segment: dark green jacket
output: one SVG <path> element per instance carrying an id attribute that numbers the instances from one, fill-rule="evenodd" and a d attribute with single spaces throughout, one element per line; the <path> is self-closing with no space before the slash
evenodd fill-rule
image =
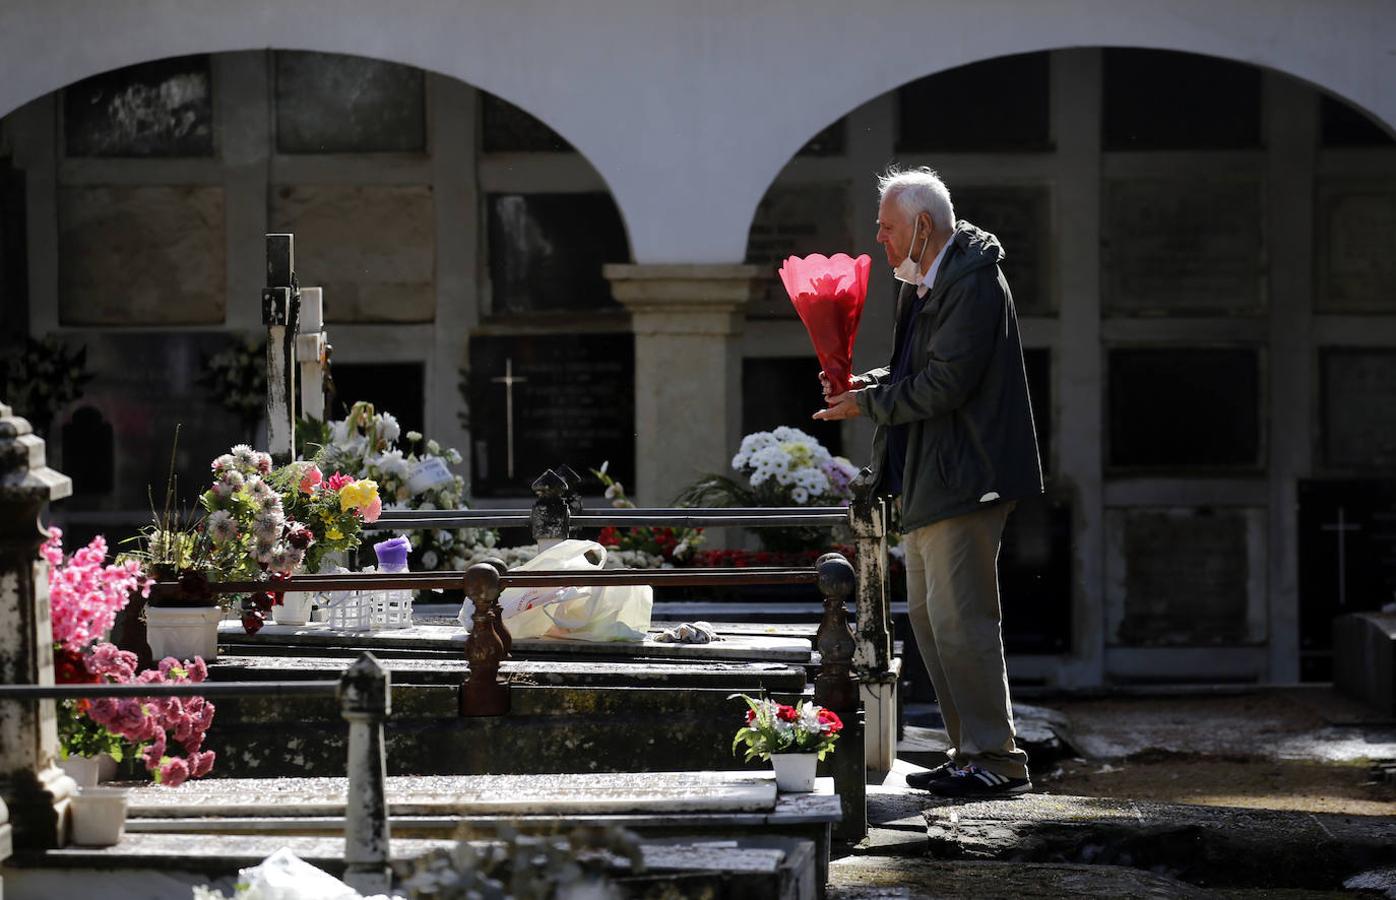
<path id="1" fill-rule="evenodd" d="M 891 384 L 889 368 L 877 369 L 863 376 L 874 383 L 855 395 L 860 412 L 876 424 L 870 468 L 861 476 L 881 486 L 889 425 L 909 425 L 901 514 L 904 533 L 997 502 L 1015 500 L 1042 493 L 1042 479 L 1017 322 L 1011 293 L 998 265 L 1004 254 L 996 237 L 964 221 L 959 221 L 926 302 L 911 323 L 910 377 Z M 901 303 L 915 302 L 914 288 L 903 289 Z M 903 336 L 894 333 L 894 348 Z"/>

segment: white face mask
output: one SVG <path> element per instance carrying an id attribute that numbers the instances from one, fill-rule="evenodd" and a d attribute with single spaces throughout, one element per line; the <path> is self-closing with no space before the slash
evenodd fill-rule
<path id="1" fill-rule="evenodd" d="M 911 257 L 910 252 L 914 246 L 919 226 L 919 217 L 914 224 L 912 239 L 908 248 L 908 253 L 901 263 L 897 264 L 893 270 L 894 279 L 907 284 L 915 285 L 919 284 L 921 279 L 920 270 L 920 265 L 925 252 L 929 244 L 928 240 L 923 247 L 920 255 L 914 262 Z"/>

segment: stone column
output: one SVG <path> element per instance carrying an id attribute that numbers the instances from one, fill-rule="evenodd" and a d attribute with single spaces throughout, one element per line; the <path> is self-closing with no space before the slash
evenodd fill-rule
<path id="1" fill-rule="evenodd" d="M 345 841 L 346 882 L 363 894 L 386 893 L 391 889 L 389 809 L 386 794 L 386 758 L 383 724 L 391 711 L 390 675 L 370 652 L 365 652 L 342 674 L 339 694 L 343 717 L 349 724 Z"/>
<path id="2" fill-rule="evenodd" d="M 0 684 L 54 684 L 53 647 L 48 598 L 46 564 L 39 559 L 38 550 L 45 537 L 37 522 L 44 503 L 70 495 L 71 480 L 45 465 L 44 441 L 31 433 L 30 424 L 0 403 Z M 7 806 L 15 847 L 40 849 L 61 846 L 69 801 L 76 791 L 76 784 L 55 765 L 58 747 L 55 702 L 51 700 L 0 700 L 0 810 Z"/>
<path id="3" fill-rule="evenodd" d="M 741 336 L 746 308 L 769 271 L 759 266 L 678 264 L 664 265 L 613 264 L 603 268 L 614 295 L 632 314 L 635 339 L 635 413 L 637 469 L 632 494 L 642 506 L 666 506 L 680 489 L 705 472 L 726 472 L 740 440 L 741 392 Z"/>

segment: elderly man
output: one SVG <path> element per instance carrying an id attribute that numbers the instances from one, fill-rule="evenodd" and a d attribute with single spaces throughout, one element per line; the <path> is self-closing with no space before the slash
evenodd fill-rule
<path id="1" fill-rule="evenodd" d="M 950 761 L 935 770 L 907 777 L 910 785 L 950 797 L 989 797 L 1030 791 L 1026 754 L 1016 746 L 1003 649 L 996 562 L 1005 522 L 1016 500 L 1041 493 L 1042 481 L 1014 304 L 998 264 L 1005 254 L 994 236 L 964 221 L 956 223 L 949 191 L 934 171 L 926 168 L 890 172 L 881 178 L 877 237 L 901 287 L 890 366 L 857 377 L 855 389 L 831 396 L 825 382 L 826 408 L 813 417 L 829 421 L 864 416 L 877 425 L 869 471 L 879 493 L 899 497 L 911 625 L 938 699 L 952 748 Z"/>

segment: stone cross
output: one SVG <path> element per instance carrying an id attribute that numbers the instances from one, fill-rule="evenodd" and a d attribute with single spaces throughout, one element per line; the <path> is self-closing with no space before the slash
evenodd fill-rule
<path id="1" fill-rule="evenodd" d="M 1325 523 L 1320 526 L 1322 531 L 1336 532 L 1338 559 L 1338 598 L 1339 606 L 1346 606 L 1346 535 L 1350 532 L 1357 532 L 1363 530 L 1360 525 L 1347 522 L 1345 515 L 1345 507 L 1339 506 L 1337 512 L 1337 521 L 1333 523 Z"/>
<path id="2" fill-rule="evenodd" d="M 324 381 L 328 360 L 329 346 L 323 324 L 323 302 L 322 289 L 318 287 L 300 288 L 299 328 L 295 339 L 295 356 L 298 364 L 300 384 L 300 414 L 305 417 L 321 421 L 326 421 Z"/>
<path id="3" fill-rule="evenodd" d="M 514 436 L 514 416 L 513 385 L 528 382 L 526 377 L 514 377 L 512 369 L 512 357 L 506 359 L 506 371 L 504 376 L 490 379 L 494 383 L 501 383 L 505 386 L 506 398 L 506 428 L 507 476 L 512 479 L 515 473 Z"/>
<path id="4" fill-rule="evenodd" d="M 48 596 L 46 565 L 37 554 L 46 536 L 38 524 L 43 504 L 71 494 L 71 480 L 45 465 L 44 441 L 33 434 L 29 423 L 0 403 L 0 624 L 0 683 L 50 685 L 54 684 L 53 645 Z M 76 784 L 55 765 L 58 749 L 56 710 L 54 700 L 0 700 L 0 811 L 8 809 L 8 819 L 0 812 L 0 847 L 11 843 L 20 848 L 45 849 L 63 845 L 68 804 L 76 792 Z"/>
<path id="5" fill-rule="evenodd" d="M 386 795 L 386 759 L 383 724 L 390 712 L 390 674 L 371 653 L 365 652 L 344 672 L 340 687 L 341 714 L 349 724 L 345 842 L 346 882 L 364 895 L 387 893 L 391 887 L 388 809 Z"/>
<path id="6" fill-rule="evenodd" d="M 267 386 L 268 449 L 277 464 L 286 464 L 294 456 L 295 390 L 295 338 L 298 326 L 300 297 L 293 266 L 293 234 L 266 234 L 267 282 L 262 291 L 262 320 L 267 329 Z"/>

